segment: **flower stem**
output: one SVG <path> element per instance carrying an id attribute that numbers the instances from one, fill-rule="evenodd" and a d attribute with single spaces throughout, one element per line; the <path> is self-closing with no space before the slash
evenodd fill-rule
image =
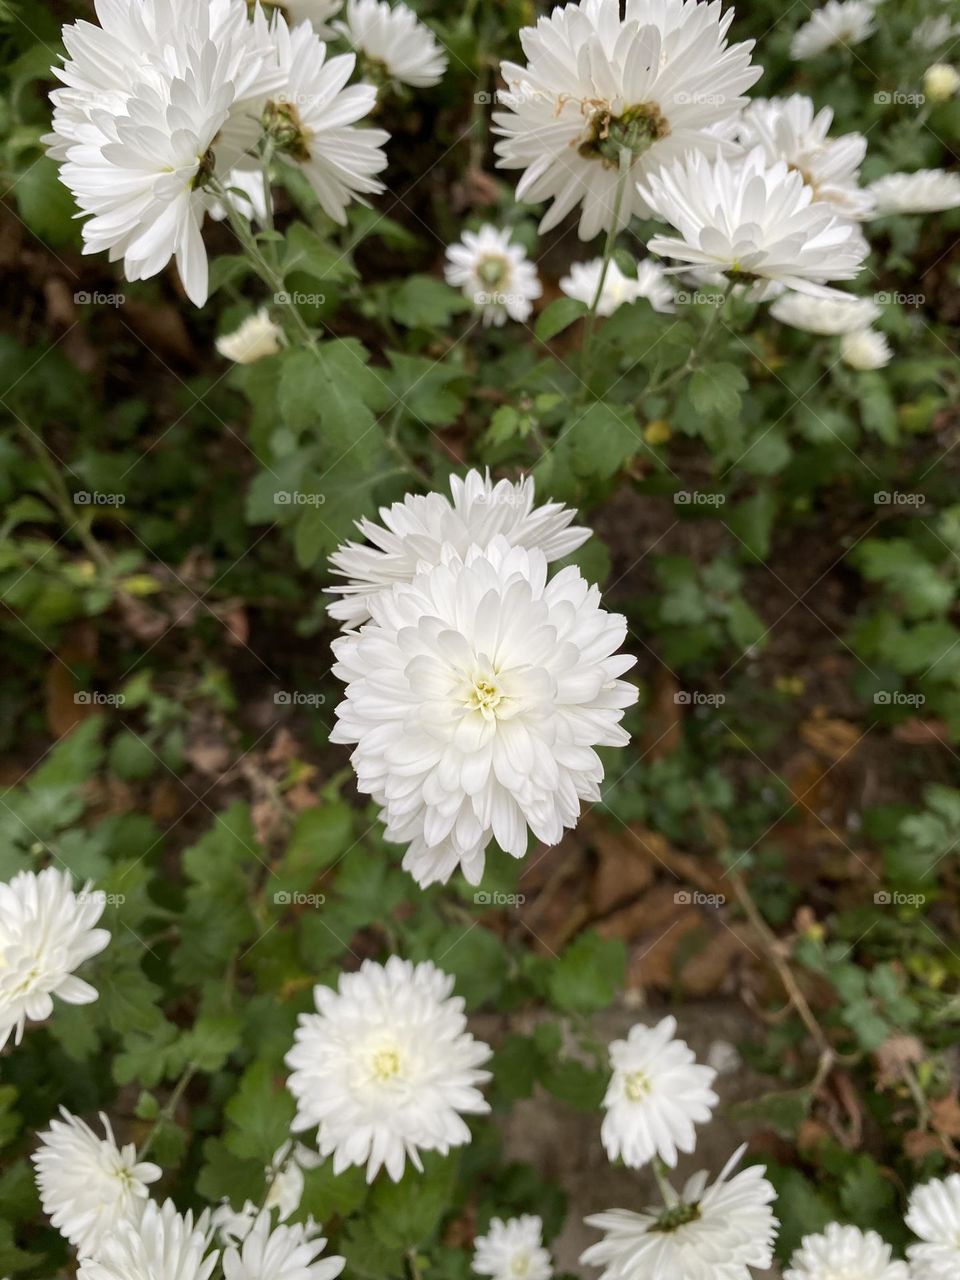
<path id="1" fill-rule="evenodd" d="M 594 354 L 593 349 L 598 307 L 615 246 L 619 228 L 619 220 L 632 160 L 631 152 L 625 147 L 620 147 L 618 177 L 610 226 L 607 231 L 603 253 L 601 271 L 596 291 L 590 305 L 585 330 L 581 368 L 581 392 L 578 399 L 581 403 L 588 393 Z"/>
<path id="2" fill-rule="evenodd" d="M 187 1088 L 197 1070 L 196 1063 L 190 1062 L 184 1069 L 166 1103 L 159 1114 L 137 1155 L 138 1162 L 142 1162 L 150 1151 L 157 1133 L 162 1123 L 172 1120 Z"/>
<path id="3" fill-rule="evenodd" d="M 669 1182 L 666 1168 L 662 1161 L 659 1157 L 654 1157 L 652 1164 L 653 1172 L 665 1207 L 670 1208 L 676 1204 L 677 1198 Z"/>

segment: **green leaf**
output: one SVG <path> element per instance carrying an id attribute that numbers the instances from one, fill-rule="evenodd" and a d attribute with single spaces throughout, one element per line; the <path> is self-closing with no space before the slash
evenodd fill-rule
<path id="1" fill-rule="evenodd" d="M 287 233 L 282 268 L 284 278 L 294 272 L 303 273 L 321 282 L 327 280 L 339 282 L 357 278 L 358 274 L 349 255 L 343 251 L 335 244 L 325 241 L 314 231 L 303 223 L 296 222 Z"/>
<path id="2" fill-rule="evenodd" d="M 378 1240 L 385 1246 L 401 1251 L 425 1245 L 433 1238 L 444 1214 L 452 1202 L 454 1182 L 458 1162 L 455 1154 L 444 1158 L 429 1155 L 424 1161 L 424 1173 L 419 1173 L 408 1163 L 402 1180 L 396 1183 L 383 1177 L 377 1181 L 368 1201 L 369 1227 Z"/>
<path id="3" fill-rule="evenodd" d="M 536 337 L 542 342 L 547 342 L 587 313 L 589 309 L 583 302 L 567 297 L 562 297 L 554 300 L 543 310 L 537 319 L 535 326 Z"/>
<path id="4" fill-rule="evenodd" d="M 644 446 L 642 436 L 633 409 L 625 405 L 615 405 L 601 401 L 593 403 L 584 413 L 579 413 L 565 429 L 570 436 L 574 469 L 581 475 L 607 478 L 613 475 Z"/>
<path id="5" fill-rule="evenodd" d="M 581 933 L 566 949 L 554 966 L 548 983 L 551 999 L 558 1009 L 569 1012 L 596 1012 L 609 1006 L 624 983 L 626 968 L 626 949 L 621 939 L 603 939 L 595 931 Z"/>
<path id="6" fill-rule="evenodd" d="M 265 1061 L 256 1061 L 245 1073 L 236 1092 L 225 1107 L 225 1115 L 230 1125 L 225 1137 L 225 1144 L 230 1153 L 242 1159 L 256 1159 L 264 1166 L 270 1163 L 273 1155 L 287 1138 L 296 1108 L 292 1097 L 274 1077 L 274 1072 Z"/>
<path id="7" fill-rule="evenodd" d="M 443 282 L 430 276 L 417 274 L 407 277 L 392 293 L 389 305 L 390 315 L 396 322 L 409 328 L 444 328 L 453 316 L 470 310 L 472 305 L 463 295 Z"/>

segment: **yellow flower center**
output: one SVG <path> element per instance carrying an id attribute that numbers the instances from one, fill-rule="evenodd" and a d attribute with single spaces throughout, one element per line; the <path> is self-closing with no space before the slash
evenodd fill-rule
<path id="1" fill-rule="evenodd" d="M 631 1102 L 637 1102 L 649 1095 L 651 1091 L 651 1084 L 649 1078 L 641 1071 L 636 1071 L 628 1074 L 625 1078 L 624 1089 L 626 1096 Z"/>
<path id="2" fill-rule="evenodd" d="M 401 1067 L 399 1054 L 394 1050 L 388 1048 L 375 1053 L 373 1057 L 373 1070 L 375 1079 L 381 1082 L 389 1081 L 399 1075 Z"/>

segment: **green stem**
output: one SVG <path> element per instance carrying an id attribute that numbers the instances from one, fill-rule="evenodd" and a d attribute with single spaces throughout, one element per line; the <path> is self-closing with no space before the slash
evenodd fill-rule
<path id="1" fill-rule="evenodd" d="M 653 1172 L 665 1207 L 670 1208 L 675 1204 L 677 1198 L 670 1185 L 666 1168 L 659 1157 L 655 1157 L 652 1163 Z"/>
<path id="2" fill-rule="evenodd" d="M 86 513 L 79 513 L 58 466 L 40 435 L 17 417 L 17 428 L 27 446 L 39 463 L 49 487 L 48 496 L 67 528 L 75 527 L 81 543 L 89 556 L 105 574 L 112 572 L 109 558 L 92 533 Z"/>
<path id="3" fill-rule="evenodd" d="M 602 266 L 597 288 L 589 309 L 585 330 L 581 368 L 581 391 L 577 401 L 582 403 L 588 394 L 594 355 L 593 347 L 597 316 L 596 312 L 602 293 L 618 235 L 620 214 L 630 172 L 632 157 L 631 152 L 623 146 L 619 153 L 619 169 L 611 224 L 607 231 L 602 258 Z"/>
<path id="4" fill-rule="evenodd" d="M 167 1102 L 160 1112 L 137 1157 L 138 1163 L 144 1160 L 151 1149 L 156 1135 L 161 1124 L 172 1120 L 187 1088 L 197 1070 L 196 1064 L 191 1062 L 185 1068 L 174 1088 Z"/>

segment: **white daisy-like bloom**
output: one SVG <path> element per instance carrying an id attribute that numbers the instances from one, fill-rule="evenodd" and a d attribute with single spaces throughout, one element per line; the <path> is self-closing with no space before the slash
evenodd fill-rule
<path id="1" fill-rule="evenodd" d="M 869 189 L 875 200 L 877 216 L 940 212 L 960 207 L 960 174 L 939 169 L 929 169 L 906 173 L 895 173 L 884 176 L 872 183 Z"/>
<path id="2" fill-rule="evenodd" d="M 335 1255 L 325 1258 L 319 1257 L 327 1243 L 314 1223 L 273 1226 L 271 1212 L 266 1208 L 256 1216 L 241 1243 L 230 1245 L 224 1251 L 222 1261 L 224 1280 L 333 1280 L 344 1270 L 345 1258 Z"/>
<path id="3" fill-rule="evenodd" d="M 26 871 L 17 873 L 8 883 L 0 884 L 0 1050 L 12 1034 L 19 1045 L 27 1021 L 40 1022 L 52 1016 L 54 996 L 70 1004 L 90 1004 L 98 998 L 97 990 L 74 973 L 84 962 L 102 951 L 110 941 L 109 931 L 94 927 L 103 913 L 106 898 L 88 884 L 78 893 L 74 893 L 72 879 L 68 871 L 49 867 L 38 873 Z"/>
<path id="4" fill-rule="evenodd" d="M 609 262 L 596 308 L 596 314 L 602 317 L 610 316 L 622 305 L 632 303 L 641 297 L 648 299 L 653 309 L 659 312 L 672 312 L 675 307 L 675 292 L 664 269 L 652 260 L 645 259 L 637 263 L 637 273 L 635 278 L 625 275 L 614 260 Z M 603 258 L 598 258 L 589 262 L 572 264 L 569 274 L 560 280 L 559 285 L 563 293 L 590 306 L 597 296 L 603 269 Z"/>
<path id="5" fill-rule="evenodd" d="M 333 642 L 335 675 L 347 685 L 330 742 L 356 744 L 351 758 L 360 792 L 371 795 L 379 806 L 387 839 L 408 846 L 402 863 L 422 887 L 447 880 L 459 868 L 471 885 L 481 880 L 490 841 L 515 858 L 524 857 L 530 836 L 552 846 L 579 821 L 581 802 L 597 803 L 605 770 L 595 747 L 627 745 L 629 736 L 620 723 L 625 709 L 637 700 L 637 688 L 619 678 L 636 660 L 618 651 L 626 636 L 626 620 L 601 608 L 600 593 L 571 565 L 547 582 L 547 556 L 496 537 L 484 548 L 473 546 L 462 556 L 446 545 L 439 565 L 422 564 L 411 584 L 392 588 L 370 600 L 371 623 Z"/>
<path id="6" fill-rule="evenodd" d="M 708 272 L 720 273 L 733 283 L 752 283 L 755 296 L 768 297 L 783 285 L 801 292 L 830 296 L 826 281 L 850 279 L 857 274 L 865 255 L 865 242 L 854 234 L 854 225 L 835 216 L 829 204 L 814 200 L 812 189 L 781 160 L 771 165 L 760 146 L 733 162 L 696 153 L 649 178 L 645 196 L 657 213 L 680 233 L 678 237 L 656 235 L 648 242 L 650 251 Z"/>
<path id="7" fill-rule="evenodd" d="M 932 1181 L 915 1188 L 910 1196 L 905 1223 L 922 1242 L 908 1246 L 907 1254 L 911 1267 L 911 1280 L 955 1280 L 960 1272 L 960 1174 L 952 1174 L 945 1179 Z"/>
<path id="8" fill-rule="evenodd" d="M 542 1220 L 536 1215 L 524 1215 L 505 1221 L 495 1217 L 491 1220 L 486 1234 L 475 1238 L 471 1267 L 474 1273 L 497 1280 L 551 1280 L 552 1266 L 550 1255 L 542 1242 Z"/>
<path id="9" fill-rule="evenodd" d="M 783 1280 L 910 1280 L 909 1269 L 905 1262 L 891 1260 L 892 1249 L 875 1231 L 864 1232 L 854 1226 L 845 1226 L 835 1222 L 828 1225 L 824 1232 L 805 1236 L 799 1249 L 795 1251 Z"/>
<path id="10" fill-rule="evenodd" d="M 695 1125 L 708 1122 L 719 1099 L 711 1087 L 717 1075 L 713 1069 L 696 1063 L 694 1054 L 684 1041 L 675 1038 L 678 1023 L 671 1015 L 652 1028 L 639 1023 L 631 1028 L 626 1039 L 612 1042 L 609 1051 L 612 1074 L 603 1103 L 605 1113 L 601 1130 L 601 1139 L 611 1162 L 621 1158 L 628 1167 L 641 1168 L 657 1155 L 670 1168 L 675 1167 L 679 1152 L 692 1153 L 696 1144 Z"/>
<path id="11" fill-rule="evenodd" d="M 719 0 L 626 0 L 625 17 L 620 17 L 620 0 L 583 0 L 560 7 L 519 33 L 527 66 L 504 62 L 500 70 L 508 89 L 497 96 L 502 109 L 493 115 L 500 167 L 526 170 L 517 186 L 517 199 L 526 202 L 554 201 L 539 226 L 546 232 L 582 202 L 579 233 L 584 241 L 613 226 L 621 151 L 628 151 L 630 171 L 617 218 L 617 230 L 627 225 L 632 215 L 650 212 L 636 183 L 687 152 L 724 146 L 721 136 L 746 102 L 744 95 L 762 71 L 751 63 L 752 41 L 727 46 L 733 10 L 722 13 Z"/>
<path id="12" fill-rule="evenodd" d="M 450 498 L 440 493 L 408 494 L 403 501 L 380 509 L 380 524 L 363 517 L 356 526 L 370 546 L 348 541 L 330 559 L 332 572 L 350 581 L 329 591 L 344 597 L 329 606 L 330 615 L 354 629 L 370 618 L 370 598 L 395 585 L 412 581 L 421 564 L 435 565 L 441 562 L 445 545 L 464 556 L 472 545 L 484 546 L 499 535 L 512 545 L 539 549 L 550 563 L 571 554 L 591 536 L 591 529 L 573 524 L 576 510 L 555 502 L 536 505 L 535 481 L 530 475 L 516 482 L 504 479 L 494 482 L 488 473 L 472 470 L 463 478 L 450 476 Z"/>
<path id="13" fill-rule="evenodd" d="M 852 133 L 833 138 L 828 137 L 834 113 L 829 106 L 815 113 L 813 101 L 804 95 L 796 94 L 784 99 L 755 99 L 745 110 L 740 120 L 739 136 L 746 148 L 761 147 L 770 164 L 783 160 L 791 170 L 797 172 L 812 190 L 814 201 L 827 202 L 838 216 L 856 219 L 866 218 L 872 212 L 873 201 L 868 192 L 859 186 L 859 169 L 866 153 L 867 139 L 859 133 Z"/>
<path id="14" fill-rule="evenodd" d="M 815 11 L 807 22 L 797 30 L 791 43 L 790 54 L 795 61 L 817 57 L 829 49 L 838 45 L 848 47 L 860 44 L 872 35 L 876 28 L 875 7 L 867 0 L 827 0 L 822 8 Z"/>
<path id="15" fill-rule="evenodd" d="M 32 1156 L 41 1203 L 52 1224 L 77 1250 L 81 1256 L 95 1254 L 106 1235 L 114 1231 L 121 1222 L 138 1223 L 148 1196 L 148 1185 L 160 1178 L 162 1171 L 156 1164 L 138 1161 L 135 1144 L 117 1145 L 107 1115 L 99 1114 L 106 1135 L 102 1139 L 84 1122 L 61 1107 L 62 1120 L 53 1119 L 48 1130 L 39 1134 L 40 1145 Z"/>
<path id="16" fill-rule="evenodd" d="M 276 354 L 283 348 L 284 336 L 283 329 L 271 319 L 268 308 L 264 307 L 245 319 L 236 330 L 217 339 L 215 345 L 219 354 L 235 363 L 249 364 Z"/>
<path id="17" fill-rule="evenodd" d="M 875 370 L 886 366 L 892 358 L 892 351 L 885 336 L 877 331 L 870 329 L 863 329 L 842 335 L 840 347 L 842 358 L 847 365 L 856 370 L 863 371 Z"/>
<path id="18" fill-rule="evenodd" d="M 365 1165 L 369 1183 L 383 1166 L 393 1181 L 401 1179 L 407 1160 L 420 1171 L 422 1150 L 443 1153 L 470 1141 L 470 1131 L 461 1116 L 490 1111 L 478 1087 L 490 1079 L 490 1072 L 480 1069 L 493 1052 L 467 1032 L 462 998 L 453 996 L 453 979 L 427 961 L 417 965 L 393 955 L 384 966 L 365 960 L 357 972 L 341 974 L 337 991 L 318 985 L 313 992 L 318 1013 L 300 1015 L 294 1045 L 284 1059 L 291 1071 L 287 1086 L 298 1102 L 294 1133 L 318 1127 L 318 1147 L 324 1158 L 332 1154 L 335 1175 L 352 1165 Z"/>
<path id="19" fill-rule="evenodd" d="M 371 78 L 422 88 L 434 86 L 440 82 L 448 65 L 447 57 L 431 29 L 423 23 L 409 7 L 401 3 L 392 5 L 386 0 L 346 0 L 344 20 L 335 25 L 362 57 L 364 69 Z"/>
<path id="20" fill-rule="evenodd" d="M 960 33 L 960 23 L 953 22 L 947 14 L 943 14 L 926 18 L 919 22 L 913 30 L 910 37 L 913 44 L 928 51 L 936 50 L 950 41 Z"/>
<path id="21" fill-rule="evenodd" d="M 947 101 L 956 95 L 960 87 L 960 73 L 953 65 L 946 63 L 935 63 L 926 70 L 923 80 L 924 95 L 932 101 L 941 102 Z"/>
<path id="22" fill-rule="evenodd" d="M 534 264 L 529 261 L 524 247 L 511 241 L 510 231 L 485 224 L 477 232 L 465 231 L 458 243 L 448 246 L 446 251 L 445 278 L 449 285 L 459 289 L 482 315 L 484 325 L 502 326 L 509 319 L 524 322 L 531 313 L 533 300 L 541 296 L 542 288 Z"/>
<path id="23" fill-rule="evenodd" d="M 770 308 L 770 315 L 781 323 L 818 335 L 833 336 L 859 332 L 871 325 L 881 314 L 881 308 L 871 300 L 837 293 L 827 299 L 788 291 L 775 299 Z"/>
<path id="24" fill-rule="evenodd" d="M 101 1242 L 96 1256 L 82 1259 L 77 1275 L 79 1280 L 208 1280 L 217 1262 L 217 1251 L 207 1254 L 206 1228 L 202 1219 L 195 1224 L 191 1212 L 181 1215 L 169 1199 L 160 1206 L 148 1199 L 138 1224 L 123 1222 Z"/>
<path id="25" fill-rule="evenodd" d="M 688 1181 L 679 1197 L 674 1191 L 670 1204 L 639 1212 L 617 1209 L 587 1217 L 586 1223 L 605 1232 L 605 1239 L 589 1247 L 581 1256 L 582 1262 L 604 1268 L 601 1280 L 737 1280 L 751 1280 L 752 1268 L 763 1269 L 771 1267 L 778 1223 L 770 1207 L 777 1195 L 760 1165 L 732 1173 L 744 1153 L 745 1145 L 735 1153 L 714 1184 L 708 1185 L 708 1174 L 702 1171 Z"/>

